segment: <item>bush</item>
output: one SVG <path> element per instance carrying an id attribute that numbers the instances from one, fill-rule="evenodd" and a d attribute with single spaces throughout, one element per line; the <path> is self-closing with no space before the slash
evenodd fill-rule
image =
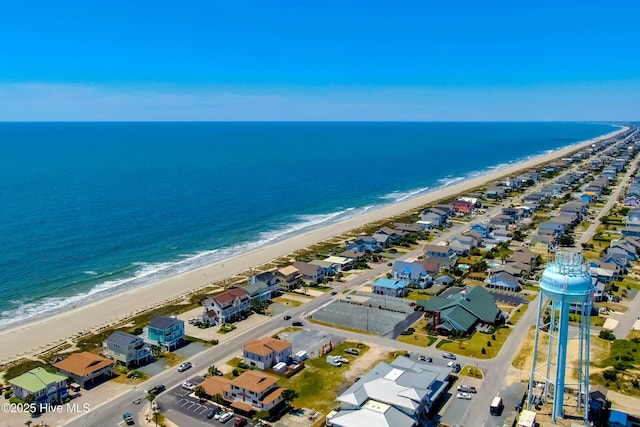
<path id="1" fill-rule="evenodd" d="M 232 375 L 235 377 L 239 376 L 239 370 L 236 368 L 234 368 L 232 372 Z"/>
<path id="2" fill-rule="evenodd" d="M 4 393 L 4 398 L 6 399 L 10 399 L 13 395 L 13 391 L 10 389 L 8 390 Z"/>
<path id="3" fill-rule="evenodd" d="M 487 352 L 485 348 L 484 347 L 481 349 L 481 353 L 484 355 L 486 355 Z"/>
<path id="4" fill-rule="evenodd" d="M 612 340 L 612 341 L 616 339 L 615 335 L 610 331 L 605 329 L 604 329 L 600 331 L 599 336 L 602 339 L 608 340 Z"/>
<path id="5" fill-rule="evenodd" d="M 617 377 L 617 374 L 615 370 L 604 370 L 602 374 L 604 379 L 608 381 L 612 381 L 612 382 L 616 381 Z"/>
<path id="6" fill-rule="evenodd" d="M 247 364 L 243 362 L 239 362 L 237 366 L 239 367 L 237 368 L 244 369 L 249 369 L 249 365 L 247 365 Z"/>

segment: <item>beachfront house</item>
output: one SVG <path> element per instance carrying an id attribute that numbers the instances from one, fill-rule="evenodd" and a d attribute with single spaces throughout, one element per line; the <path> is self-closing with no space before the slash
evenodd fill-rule
<path id="1" fill-rule="evenodd" d="M 120 331 L 114 331 L 103 343 L 103 355 L 120 363 L 128 367 L 138 367 L 149 362 L 153 359 L 150 348 L 141 337 Z"/>
<path id="2" fill-rule="evenodd" d="M 37 367 L 17 377 L 10 379 L 9 382 L 12 386 L 13 396 L 24 401 L 29 396 L 33 396 L 35 404 L 55 404 L 62 403 L 68 395 L 67 389 L 68 383 L 68 379 L 66 376 L 49 372 L 41 367 Z"/>
<path id="3" fill-rule="evenodd" d="M 332 263 L 335 267 L 336 271 L 340 272 L 347 271 L 351 269 L 354 261 L 354 259 L 346 257 L 338 256 L 330 256 L 326 258 L 325 257 L 324 261 Z"/>
<path id="4" fill-rule="evenodd" d="M 317 265 L 305 262 L 294 262 L 293 266 L 300 272 L 301 278 L 304 282 L 311 284 L 315 284 L 320 283 L 324 279 L 325 275 L 323 268 Z"/>
<path id="5" fill-rule="evenodd" d="M 251 300 L 266 301 L 278 295 L 280 290 L 280 282 L 275 272 L 269 271 L 257 274 L 250 277 L 249 282 L 245 289 L 249 293 Z"/>
<path id="6" fill-rule="evenodd" d="M 277 339 L 270 337 L 252 340 L 246 342 L 243 347 L 243 359 L 245 364 L 262 370 L 270 368 L 281 362 L 287 363 L 292 356 L 292 343 L 284 340 Z"/>
<path id="7" fill-rule="evenodd" d="M 395 297 L 405 297 L 408 293 L 408 286 L 409 282 L 406 280 L 399 280 L 382 278 L 375 281 L 372 285 L 372 293 L 377 295 L 381 295 Z"/>
<path id="8" fill-rule="evenodd" d="M 313 260 L 308 263 L 314 265 L 315 265 L 321 268 L 323 273 L 324 277 L 332 277 L 336 275 L 339 270 L 339 266 L 337 264 L 330 261 L 322 260 Z"/>
<path id="9" fill-rule="evenodd" d="M 53 365 L 61 375 L 67 377 L 74 383 L 86 389 L 96 385 L 102 381 L 109 379 L 113 377 L 114 361 L 92 353 L 86 352 L 74 353 Z"/>
<path id="10" fill-rule="evenodd" d="M 492 199 L 503 199 L 505 196 L 505 191 L 504 187 L 499 186 L 495 185 L 492 185 L 487 188 L 486 193 L 485 193 L 487 198 Z"/>
<path id="11" fill-rule="evenodd" d="M 143 337 L 148 343 L 162 347 L 166 351 L 170 351 L 176 349 L 182 342 L 185 336 L 185 326 L 184 321 L 170 316 L 154 316 L 151 320 L 148 326 L 143 331 Z"/>
<path id="12" fill-rule="evenodd" d="M 454 258 L 456 256 L 454 251 L 446 244 L 442 245 L 436 244 L 425 244 L 423 248 L 425 255 L 426 256 Z"/>
<path id="13" fill-rule="evenodd" d="M 206 298 L 204 302 L 204 307 L 203 322 L 208 325 L 221 324 L 232 322 L 246 318 L 251 313 L 251 300 L 247 290 L 240 288 L 232 288 L 216 295 Z"/>
<path id="14" fill-rule="evenodd" d="M 301 286 L 302 280 L 300 272 L 294 266 L 290 265 L 276 270 L 276 275 L 279 280 L 281 289 L 287 291 L 291 291 L 296 289 Z"/>

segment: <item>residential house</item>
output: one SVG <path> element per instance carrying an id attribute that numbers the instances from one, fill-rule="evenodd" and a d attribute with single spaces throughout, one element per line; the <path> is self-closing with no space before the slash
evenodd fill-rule
<path id="1" fill-rule="evenodd" d="M 438 273 L 439 273 L 440 269 L 440 265 L 436 262 L 432 260 L 422 259 L 421 260 L 417 260 L 413 262 L 421 264 L 424 266 L 424 270 L 428 275 L 432 277 Z"/>
<path id="2" fill-rule="evenodd" d="M 243 319 L 251 313 L 251 300 L 248 292 L 242 288 L 232 288 L 216 295 L 208 297 L 204 300 L 204 307 L 203 322 L 210 325 L 217 324 L 223 324 Z"/>
<path id="3" fill-rule="evenodd" d="M 376 233 L 371 236 L 375 242 L 375 244 L 384 249 L 390 247 L 392 244 L 392 237 L 389 235 L 380 233 Z"/>
<path id="4" fill-rule="evenodd" d="M 282 396 L 283 389 L 279 387 L 277 377 L 254 370 L 248 370 L 236 378 L 230 381 L 228 390 L 223 390 L 223 398 L 229 402 L 231 407 L 238 413 L 245 415 L 251 415 L 257 412 L 266 411 L 266 412 L 275 413 L 278 406 L 285 403 Z"/>
<path id="5" fill-rule="evenodd" d="M 113 377 L 114 361 L 92 353 L 86 352 L 74 353 L 53 365 L 58 371 L 62 375 L 69 378 L 72 382 L 77 384 L 86 389 L 91 387 L 106 379 Z"/>
<path id="6" fill-rule="evenodd" d="M 458 197 L 457 201 L 458 200 L 471 203 L 472 204 L 474 208 L 480 208 L 482 205 L 480 197 L 462 196 L 462 197 Z"/>
<path id="7" fill-rule="evenodd" d="M 446 225 L 448 218 L 447 214 L 444 212 L 434 208 L 431 208 L 424 211 L 420 216 L 421 220 L 430 223 L 434 226 L 441 227 Z"/>
<path id="8" fill-rule="evenodd" d="M 544 204 L 547 200 L 549 196 L 544 192 L 540 191 L 536 192 L 532 192 L 528 194 L 526 194 L 523 198 L 523 202 L 527 205 L 531 204 L 538 205 L 538 206 Z"/>
<path id="9" fill-rule="evenodd" d="M 426 256 L 429 256 L 451 258 L 455 257 L 455 253 L 448 245 L 426 244 L 423 249 Z"/>
<path id="10" fill-rule="evenodd" d="M 356 249 L 352 249 L 350 250 L 346 250 L 339 254 L 340 257 L 346 258 L 351 260 L 354 262 L 359 262 L 364 261 L 366 254 L 367 253 L 363 250 L 361 251 Z"/>
<path id="11" fill-rule="evenodd" d="M 143 337 L 145 341 L 153 345 L 157 345 L 163 348 L 167 351 L 170 351 L 176 348 L 180 345 L 185 336 L 185 328 L 184 321 L 171 316 L 156 316 L 151 319 L 149 324 L 143 332 Z"/>
<path id="12" fill-rule="evenodd" d="M 578 215 L 580 219 L 586 215 L 588 211 L 587 203 L 575 200 L 577 201 L 568 202 L 560 206 L 560 213 L 573 213 Z"/>
<path id="13" fill-rule="evenodd" d="M 640 225 L 633 224 L 635 225 L 629 225 L 623 228 L 622 227 L 621 234 L 625 237 L 640 238 Z"/>
<path id="14" fill-rule="evenodd" d="M 455 211 L 459 213 L 469 213 L 473 211 L 474 207 L 475 207 L 473 203 L 463 200 L 457 199 L 459 200 L 456 200 L 452 203 Z"/>
<path id="15" fill-rule="evenodd" d="M 417 305 L 427 313 L 431 315 L 430 324 L 438 333 L 449 334 L 454 331 L 470 333 L 477 324 L 490 325 L 495 325 L 500 318 L 501 313 L 491 295 L 487 290 L 479 286 L 464 289 L 456 294 L 452 294 L 447 297 L 435 296 L 428 300 L 418 300 Z"/>
<path id="16" fill-rule="evenodd" d="M 421 288 L 425 287 L 432 282 L 432 278 L 431 273 L 427 271 L 427 267 L 424 262 L 412 262 L 396 260 L 393 264 L 392 272 L 391 273 L 393 278 L 397 280 L 406 280 Z"/>
<path id="17" fill-rule="evenodd" d="M 279 280 L 281 289 L 290 291 L 295 289 L 299 287 L 302 281 L 300 272 L 294 266 L 290 265 L 279 269 L 275 273 Z"/>
<path id="18" fill-rule="evenodd" d="M 137 367 L 149 362 L 153 359 L 150 348 L 141 337 L 120 331 L 114 331 L 103 343 L 103 355 L 120 363 L 128 367 Z"/>
<path id="19" fill-rule="evenodd" d="M 636 208 L 632 209 L 631 208 L 627 214 L 626 221 L 627 226 L 628 225 L 640 225 L 640 209 Z"/>
<path id="20" fill-rule="evenodd" d="M 453 271 L 457 265 L 458 261 L 457 257 L 454 252 L 452 256 L 427 256 L 423 261 L 435 264 L 439 266 L 440 271 Z"/>
<path id="21" fill-rule="evenodd" d="M 341 272 L 351 270 L 353 265 L 354 259 L 346 257 L 338 256 L 330 256 L 326 258 L 325 257 L 324 261 L 332 263 L 334 265 L 337 272 Z"/>
<path id="22" fill-rule="evenodd" d="M 450 249 L 454 251 L 458 255 L 463 255 L 467 253 L 472 249 L 478 246 L 479 242 L 476 236 L 470 235 L 460 235 L 453 237 L 449 243 Z"/>
<path id="23" fill-rule="evenodd" d="M 408 293 L 408 286 L 409 282 L 406 280 L 398 280 L 382 278 L 375 281 L 372 285 L 372 293 L 378 295 L 382 295 L 394 297 L 405 297 Z"/>
<path id="24" fill-rule="evenodd" d="M 504 290 L 517 292 L 522 289 L 522 283 L 521 279 L 513 275 L 506 271 L 497 271 L 492 273 L 485 281 L 487 287 L 492 288 Z"/>
<path id="25" fill-rule="evenodd" d="M 611 242 L 611 246 L 607 249 L 607 254 L 619 254 L 623 255 L 630 261 L 634 261 L 638 260 L 637 249 L 633 244 L 631 244 L 627 238 Z"/>
<path id="26" fill-rule="evenodd" d="M 258 280 L 254 280 L 250 279 L 249 284 L 242 288 L 249 294 L 250 300 L 261 301 L 267 301 L 276 296 L 277 296 L 280 290 L 280 282 L 277 280 L 269 282 Z"/>
<path id="27" fill-rule="evenodd" d="M 540 256 L 529 249 L 525 248 L 518 248 L 513 251 L 507 262 L 517 262 L 528 266 L 528 272 L 532 272 L 538 263 L 538 257 Z"/>
<path id="28" fill-rule="evenodd" d="M 424 228 L 418 224 L 395 222 L 393 226 L 394 230 L 402 231 L 408 233 L 416 233 L 422 231 Z"/>
<path id="29" fill-rule="evenodd" d="M 68 395 L 67 389 L 68 379 L 66 376 L 49 372 L 41 367 L 37 367 L 19 376 L 10 379 L 9 382 L 12 386 L 13 396 L 19 399 L 24 400 L 31 395 L 35 398 L 34 403 L 39 404 L 61 404 Z"/>
<path id="30" fill-rule="evenodd" d="M 308 263 L 314 265 L 316 265 L 322 269 L 322 274 L 326 277 L 332 277 L 336 275 L 339 270 L 339 266 L 337 264 L 330 261 L 322 260 L 313 260 Z"/>
<path id="31" fill-rule="evenodd" d="M 532 236 L 529 243 L 529 247 L 534 251 L 541 253 L 551 253 L 556 251 L 557 245 L 557 241 L 554 236 L 537 234 Z"/>
<path id="32" fill-rule="evenodd" d="M 370 370 L 358 381 L 337 397 L 340 407 L 338 413 L 331 417 L 330 424 L 336 427 L 362 427 L 365 420 L 367 426 L 411 427 L 426 424 L 429 412 L 443 399 L 449 386 L 449 378 L 451 374 L 451 368 L 443 367 L 432 364 L 417 362 L 405 357 L 399 357 L 390 363 L 380 362 Z"/>
<path id="33" fill-rule="evenodd" d="M 513 189 L 518 189 L 523 187 L 523 180 L 517 177 L 510 177 L 505 179 L 504 184 L 505 186 L 510 188 Z"/>
<path id="34" fill-rule="evenodd" d="M 453 284 L 456 280 L 452 277 L 447 275 L 443 275 L 434 279 L 434 284 L 442 286 L 447 286 Z"/>
<path id="35" fill-rule="evenodd" d="M 396 244 L 404 238 L 408 234 L 407 232 L 395 229 L 388 227 L 383 227 L 374 234 L 374 238 L 377 235 L 385 235 L 389 236 L 389 244 Z"/>
<path id="36" fill-rule="evenodd" d="M 270 337 L 247 341 L 243 347 L 243 357 L 244 363 L 252 367 L 256 367 L 263 370 L 271 368 L 278 363 L 282 362 L 287 363 L 292 356 L 292 344 L 287 341 Z"/>
<path id="37" fill-rule="evenodd" d="M 505 192 L 504 188 L 499 186 L 493 185 L 492 185 L 487 188 L 486 193 L 486 197 L 490 199 L 503 199 L 505 196 Z"/>
<path id="38" fill-rule="evenodd" d="M 508 226 L 514 222 L 513 218 L 507 215 L 496 215 L 490 218 L 489 225 L 494 229 L 504 229 L 508 228 Z"/>
<path id="39" fill-rule="evenodd" d="M 475 224 L 471 225 L 470 230 L 479 234 L 482 238 L 486 238 L 489 237 L 489 234 L 491 230 L 489 226 L 485 224 Z"/>
<path id="40" fill-rule="evenodd" d="M 538 227 L 538 231 L 548 230 L 552 231 L 553 235 L 557 237 L 562 235 L 565 233 L 566 225 L 557 223 L 548 221 L 549 222 L 544 222 L 539 224 Z"/>
<path id="41" fill-rule="evenodd" d="M 382 251 L 383 249 L 375 238 L 371 236 L 361 236 L 356 239 L 345 248 L 348 250 L 355 250 L 359 252 L 366 252 L 377 253 Z"/>
<path id="42" fill-rule="evenodd" d="M 324 279 L 325 275 L 323 268 L 317 265 L 305 262 L 294 262 L 293 266 L 300 272 L 301 279 L 306 282 L 312 284 L 320 283 Z"/>

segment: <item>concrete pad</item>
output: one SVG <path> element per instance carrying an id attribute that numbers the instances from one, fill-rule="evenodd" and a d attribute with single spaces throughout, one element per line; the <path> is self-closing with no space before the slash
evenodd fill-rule
<path id="1" fill-rule="evenodd" d="M 637 319 L 634 323 L 634 324 L 632 328 L 634 330 L 640 330 L 640 319 Z"/>
<path id="2" fill-rule="evenodd" d="M 612 330 L 614 330 L 617 326 L 619 322 L 620 321 L 610 318 L 609 318 L 604 322 L 603 329 Z"/>

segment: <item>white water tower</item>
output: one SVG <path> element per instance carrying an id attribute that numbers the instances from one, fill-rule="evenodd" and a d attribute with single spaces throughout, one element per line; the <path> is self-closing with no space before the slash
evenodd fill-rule
<path id="1" fill-rule="evenodd" d="M 572 385 L 576 387 L 578 399 L 578 409 L 583 411 L 585 423 L 588 419 L 589 406 L 590 316 L 593 302 L 594 288 L 588 267 L 584 262 L 582 254 L 574 251 L 558 251 L 554 260 L 548 263 L 542 275 L 540 282 L 541 293 L 539 297 L 532 365 L 529 387 L 528 406 L 530 410 L 540 401 L 545 402 L 551 399 L 553 404 L 552 419 L 555 424 L 563 415 L 565 387 Z M 578 382 L 566 383 L 565 379 L 567 367 L 567 351 L 569 342 L 578 339 L 578 363 L 575 367 L 578 374 Z M 574 314 L 578 324 L 570 330 L 569 321 L 570 314 Z M 537 355 L 546 355 L 546 360 L 537 361 Z M 548 338 L 548 343 L 541 344 L 542 337 Z M 569 339 L 570 332 L 577 336 Z"/>

